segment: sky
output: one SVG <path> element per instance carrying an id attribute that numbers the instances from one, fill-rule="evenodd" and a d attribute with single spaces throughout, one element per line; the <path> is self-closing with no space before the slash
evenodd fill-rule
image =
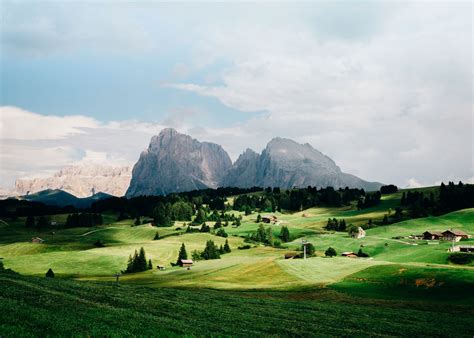
<path id="1" fill-rule="evenodd" d="M 0 2 L 0 187 L 9 190 L 17 178 L 50 175 L 64 166 L 92 163 L 133 166 L 153 135 L 165 127 L 173 127 L 200 140 L 221 144 L 234 161 L 247 147 L 260 152 L 273 137 L 287 137 L 301 143 L 307 142 L 333 159 L 345 171 L 365 179 L 407 187 L 431 185 L 450 180 L 474 183 L 473 123 L 473 7 L 471 1 L 422 1 L 418 2 L 372 1 L 257 2 L 183 3 L 90 1 L 82 3 L 67 1 L 4 1 Z"/>

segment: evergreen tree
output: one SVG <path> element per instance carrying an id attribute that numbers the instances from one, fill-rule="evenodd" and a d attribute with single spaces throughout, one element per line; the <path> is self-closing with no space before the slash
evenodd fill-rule
<path id="1" fill-rule="evenodd" d="M 224 237 L 224 238 L 228 237 L 228 235 L 224 229 L 222 228 L 220 228 L 216 233 L 217 236 Z"/>
<path id="2" fill-rule="evenodd" d="M 161 201 L 155 208 L 152 213 L 153 218 L 154 222 L 154 225 L 160 227 L 168 227 L 173 225 L 173 223 L 169 214 L 169 212 L 166 207 Z"/>
<path id="3" fill-rule="evenodd" d="M 330 247 L 325 251 L 325 256 L 330 257 L 336 256 L 337 254 L 336 250 L 334 248 Z"/>
<path id="4" fill-rule="evenodd" d="M 384 225 L 388 225 L 389 223 L 387 215 L 385 213 L 382 223 Z"/>
<path id="5" fill-rule="evenodd" d="M 230 247 L 227 238 L 226 240 L 223 248 L 225 253 L 229 253 L 231 252 L 231 248 Z"/>
<path id="6" fill-rule="evenodd" d="M 158 231 L 155 233 L 155 235 L 153 239 L 154 240 L 159 240 L 160 238 Z"/>
<path id="7" fill-rule="evenodd" d="M 199 224 L 203 223 L 207 221 L 207 217 L 205 211 L 201 208 L 199 208 L 196 215 L 194 222 L 195 224 Z"/>
<path id="8" fill-rule="evenodd" d="M 264 224 L 260 224 L 258 228 L 256 233 L 255 240 L 258 242 L 265 242 L 266 238 L 266 234 L 265 229 L 263 225 Z"/>
<path id="9" fill-rule="evenodd" d="M 279 236 L 282 241 L 285 242 L 289 242 L 290 240 L 290 235 L 288 227 L 284 226 L 282 226 L 281 231 Z"/>
<path id="10" fill-rule="evenodd" d="M 134 224 L 136 226 L 141 225 L 141 223 L 140 216 L 137 216 L 135 221 Z"/>
<path id="11" fill-rule="evenodd" d="M 184 244 L 183 242 L 182 244 L 179 251 L 177 262 L 178 265 L 180 261 L 180 260 L 184 260 L 188 259 L 188 255 Z"/>
<path id="12" fill-rule="evenodd" d="M 219 217 L 214 225 L 214 229 L 218 229 L 222 227 L 222 223 L 220 218 Z"/>
<path id="13" fill-rule="evenodd" d="M 235 221 L 235 226 L 238 227 L 241 225 L 241 219 L 239 218 L 238 217 Z"/>
<path id="14" fill-rule="evenodd" d="M 148 270 L 152 270 L 153 268 L 152 262 L 150 258 L 148 261 L 148 264 L 147 268 Z"/>
<path id="15" fill-rule="evenodd" d="M 126 270 L 124 271 L 128 273 L 129 273 L 133 272 L 134 268 L 133 259 L 131 255 L 129 255 L 129 257 Z"/>
<path id="16" fill-rule="evenodd" d="M 34 216 L 28 215 L 30 216 L 27 216 L 25 224 L 25 227 L 30 228 L 36 227 L 35 226 L 35 222 L 36 224 Z"/>
<path id="17" fill-rule="evenodd" d="M 138 259 L 139 261 L 138 265 L 139 265 L 138 271 L 143 271 L 147 270 L 147 262 L 144 248 L 142 247 L 141 246 L 139 253 Z"/>
<path id="18" fill-rule="evenodd" d="M 261 223 L 262 222 L 262 218 L 260 214 L 257 215 L 256 223 Z"/>
<path id="19" fill-rule="evenodd" d="M 271 226 L 267 228 L 265 232 L 266 232 L 266 241 L 265 241 L 269 246 L 273 246 L 274 245 L 274 241 L 273 234 Z"/>
<path id="20" fill-rule="evenodd" d="M 45 276 L 49 278 L 54 278 L 55 276 L 55 275 L 52 269 L 50 267 Z"/>
<path id="21" fill-rule="evenodd" d="M 208 240 L 206 243 L 206 246 L 204 250 L 201 255 L 203 259 L 207 260 L 214 259 L 219 259 L 220 257 L 220 255 L 219 250 L 215 244 L 212 240 Z"/>

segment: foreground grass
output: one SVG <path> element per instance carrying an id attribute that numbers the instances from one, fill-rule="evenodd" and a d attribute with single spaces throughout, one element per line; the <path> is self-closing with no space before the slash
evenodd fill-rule
<path id="1" fill-rule="evenodd" d="M 315 289 L 286 292 L 245 292 L 162 288 L 154 289 L 133 285 L 106 283 L 78 282 L 60 279 L 49 279 L 0 273 L 0 336 L 44 336 L 48 335 L 85 336 L 144 335 L 148 336 L 203 335 L 257 336 L 262 335 L 285 336 L 434 336 L 472 336 L 474 332 L 472 325 L 473 309 L 467 305 L 431 301 L 409 300 L 410 285 L 398 286 L 407 290 L 407 297 L 394 300 L 382 299 L 365 294 L 361 297 L 352 295 L 348 286 L 342 286 L 344 293 L 330 289 Z"/>

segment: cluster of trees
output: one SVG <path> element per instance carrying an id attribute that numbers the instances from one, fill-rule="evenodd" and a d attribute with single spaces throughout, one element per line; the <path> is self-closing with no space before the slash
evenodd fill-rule
<path id="1" fill-rule="evenodd" d="M 317 189 L 319 188 L 309 186 L 307 188 L 287 190 L 283 192 L 278 188 L 269 188 L 265 189 L 263 194 L 247 194 L 241 195 L 234 199 L 234 210 L 242 211 L 247 215 L 258 209 L 262 212 L 272 212 L 284 210 L 293 211 L 298 211 L 317 206 L 339 207 L 343 205 L 347 205 L 357 200 L 366 195 L 364 189 L 353 189 L 347 188 L 335 190 L 331 187 Z"/>
<path id="2" fill-rule="evenodd" d="M 337 255 L 337 253 L 335 249 L 331 247 L 329 247 L 325 252 L 325 256 L 330 257 L 338 256 Z"/>
<path id="3" fill-rule="evenodd" d="M 36 218 L 34 216 L 30 215 L 26 217 L 25 223 L 25 227 L 28 228 L 40 228 L 38 229 L 45 228 L 51 226 L 51 221 L 49 216 L 40 216 Z"/>
<path id="4" fill-rule="evenodd" d="M 385 185 L 380 188 L 381 195 L 382 194 L 390 194 L 398 192 L 398 187 L 395 185 L 391 184 L 389 185 Z"/>
<path id="5" fill-rule="evenodd" d="M 263 224 L 260 224 L 256 232 L 254 232 L 248 235 L 245 240 L 247 242 L 257 242 L 262 243 L 269 246 L 276 247 L 280 247 L 282 242 L 291 242 L 291 236 L 288 227 L 284 226 L 281 227 L 280 234 L 278 235 L 278 239 L 274 239 L 273 231 L 271 226 L 265 228 Z"/>
<path id="6" fill-rule="evenodd" d="M 331 219 L 329 218 L 326 226 L 325 227 L 326 230 L 339 231 L 343 232 L 346 231 L 346 221 L 343 219 L 339 221 L 335 218 Z"/>
<path id="7" fill-rule="evenodd" d="M 381 193 L 382 192 L 378 191 L 377 192 L 369 194 L 367 194 L 358 199 L 357 207 L 359 210 L 369 208 L 375 206 L 379 204 L 381 199 Z"/>
<path id="8" fill-rule="evenodd" d="M 192 253 L 192 259 L 196 261 L 202 259 L 207 260 L 216 259 L 220 259 L 221 254 L 230 253 L 231 249 L 227 239 L 226 239 L 225 243 L 219 247 L 212 240 L 208 240 L 203 251 L 194 250 Z M 179 264 L 181 260 L 188 260 L 188 255 L 184 242 L 182 244 L 179 251 L 177 260 L 175 265 Z"/>
<path id="9" fill-rule="evenodd" d="M 125 271 L 122 272 L 126 273 L 129 273 L 140 272 L 152 269 L 153 267 L 151 259 L 147 260 L 145 251 L 143 247 L 141 247 L 139 251 L 135 250 L 134 255 L 130 255 L 128 261 L 127 266 Z"/>
<path id="10" fill-rule="evenodd" d="M 447 185 L 441 183 L 438 195 L 433 190 L 426 194 L 422 191 L 410 191 L 402 193 L 401 205 L 406 207 L 409 211 L 409 217 L 414 218 L 425 217 L 431 214 L 438 215 L 462 209 L 474 207 L 474 186 L 460 182 L 457 185 L 450 181 Z"/>
<path id="11" fill-rule="evenodd" d="M 89 227 L 101 225 L 103 224 L 103 218 L 101 214 L 97 213 L 87 213 L 83 212 L 85 213 L 76 213 L 68 215 L 66 222 L 66 227 Z"/>

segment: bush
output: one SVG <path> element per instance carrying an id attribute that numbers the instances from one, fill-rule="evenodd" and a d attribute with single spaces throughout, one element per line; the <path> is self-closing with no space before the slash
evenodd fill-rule
<path id="1" fill-rule="evenodd" d="M 337 253 L 335 249 L 331 247 L 329 247 L 325 252 L 325 256 L 330 257 L 338 256 L 337 255 Z"/>
<path id="2" fill-rule="evenodd" d="M 47 272 L 45 276 L 49 278 L 54 278 L 55 276 L 55 275 L 52 269 L 50 268 Z"/>
<path id="3" fill-rule="evenodd" d="M 239 246 L 238 249 L 240 250 L 244 250 L 252 248 L 251 247 L 251 245 L 242 245 L 244 246 Z"/>
<path id="4" fill-rule="evenodd" d="M 451 263 L 463 265 L 469 264 L 473 261 L 474 257 L 474 255 L 469 253 L 453 253 L 448 257 L 448 261 L 452 262 Z"/>
<path id="5" fill-rule="evenodd" d="M 358 257 L 370 257 L 368 254 L 363 252 L 362 249 L 359 249 L 358 253 L 357 254 Z"/>

